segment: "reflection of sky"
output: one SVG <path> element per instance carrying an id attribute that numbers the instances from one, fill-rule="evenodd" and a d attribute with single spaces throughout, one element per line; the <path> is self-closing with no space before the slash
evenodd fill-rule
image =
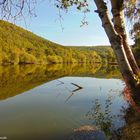
<path id="1" fill-rule="evenodd" d="M 120 94 L 123 89 L 123 85 L 122 81 L 115 79 L 105 79 L 72 77 L 65 77 L 58 80 L 51 81 L 43 85 L 28 91 L 24 93 L 0 102 L 0 115 L 1 113 L 0 126 L 1 124 L 0 130 L 1 134 L 6 134 L 10 136 L 12 135 L 19 136 L 30 134 L 34 134 L 34 138 L 37 135 L 53 134 L 57 134 L 58 132 L 65 133 L 84 124 L 88 124 L 92 123 L 92 119 L 90 122 L 84 115 L 90 110 L 93 105 L 93 100 L 98 99 L 104 111 L 105 101 L 110 95 L 112 96 L 111 100 L 112 104 L 110 107 L 111 111 L 110 115 L 121 115 L 120 109 L 121 111 L 122 106 L 127 105 L 123 98 Z M 121 117 L 116 120 L 112 120 L 116 128 L 120 127 L 124 124 L 124 120 L 121 120 Z M 72 90 L 78 88 L 70 83 L 74 83 L 82 87 L 82 89 L 74 93 L 72 97 L 68 101 L 67 98 L 72 94 Z M 64 82 L 63 85 L 60 81 Z"/>
<path id="2" fill-rule="evenodd" d="M 63 18 L 62 25 L 65 29 L 62 31 L 60 22 L 59 17 L 58 11 L 59 10 L 54 7 L 53 3 L 54 2 L 50 3 L 47 1 L 43 1 L 45 2 L 40 3 L 36 8 L 37 17 L 35 18 L 29 19 L 31 18 L 26 18 L 27 23 L 27 27 L 23 22 L 18 22 L 17 21 L 18 25 L 22 26 L 35 33 L 45 38 L 60 44 L 65 45 L 107 45 L 110 43 L 109 42 L 104 31 L 102 27 L 101 22 L 98 16 L 94 11 L 96 9 L 94 4 L 93 1 L 90 1 L 90 5 L 91 12 L 87 14 L 87 20 L 89 23 L 89 25 L 81 28 L 80 26 L 83 15 L 80 11 L 79 13 L 75 8 L 70 8 L 69 12 L 68 13 L 62 12 Z"/>

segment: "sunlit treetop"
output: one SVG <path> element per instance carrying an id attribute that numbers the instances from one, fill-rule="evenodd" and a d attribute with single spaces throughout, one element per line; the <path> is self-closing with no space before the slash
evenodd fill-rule
<path id="1" fill-rule="evenodd" d="M 140 0 L 125 0 L 125 15 L 131 24 L 132 28 L 131 26 L 132 30 L 131 31 L 132 38 L 138 38 L 136 37 L 140 36 Z"/>
<path id="2" fill-rule="evenodd" d="M 63 0 L 59 1 L 56 1 L 56 7 L 59 8 L 69 10 L 67 9 L 71 6 L 77 6 L 75 7 L 79 10 L 82 10 L 84 7 L 84 9 L 88 7 L 88 1 L 86 0 Z"/>
<path id="3" fill-rule="evenodd" d="M 140 20 L 140 0 L 125 0 L 125 15 L 131 20 Z"/>
<path id="4" fill-rule="evenodd" d="M 15 19 L 20 16 L 24 16 L 24 14 L 34 15 L 35 13 L 35 6 L 41 2 L 43 2 L 40 0 L 0 0 L 0 14 L 1 18 L 4 18 L 8 20 L 8 19 L 13 18 Z M 89 12 L 89 6 L 92 2 L 89 0 L 55 0 L 54 3 L 55 6 L 60 9 L 68 11 L 69 7 L 74 6 L 79 10 L 83 12 Z M 137 16 L 138 17 L 140 13 L 140 0 L 117 0 L 118 4 L 120 1 L 125 3 L 125 13 L 127 17 L 132 18 Z M 105 1 L 108 2 L 108 0 Z M 50 1 L 51 3 L 51 0 Z M 93 3 L 94 5 L 94 2 Z"/>

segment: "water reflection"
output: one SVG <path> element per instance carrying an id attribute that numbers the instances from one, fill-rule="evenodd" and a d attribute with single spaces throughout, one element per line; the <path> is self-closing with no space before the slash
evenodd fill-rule
<path id="1" fill-rule="evenodd" d="M 101 129 L 109 139 L 118 140 L 136 140 L 140 138 L 140 117 L 139 108 L 131 98 L 131 97 L 124 88 L 125 86 L 122 80 L 117 66 L 110 66 L 104 67 L 99 64 L 94 65 L 43 65 L 7 66 L 0 67 L 0 112 L 1 116 L 0 121 L 0 136 L 7 136 L 8 139 L 13 140 L 32 140 L 30 139 L 39 140 L 67 140 L 68 136 L 72 133 L 74 129 L 84 125 L 94 125 Z"/>
<path id="2" fill-rule="evenodd" d="M 61 77 L 68 76 L 84 76 L 101 77 L 108 78 L 112 77 L 117 78 L 115 77 L 120 77 L 119 71 L 116 65 L 112 69 L 112 66 L 108 67 L 101 68 L 101 64 L 87 65 L 64 65 L 59 64 L 55 65 L 28 65 L 4 66 L 0 66 L 0 100 L 8 98 L 24 92 L 29 90 L 35 87 L 47 82 Z M 60 81 L 59 84 L 62 84 Z"/>

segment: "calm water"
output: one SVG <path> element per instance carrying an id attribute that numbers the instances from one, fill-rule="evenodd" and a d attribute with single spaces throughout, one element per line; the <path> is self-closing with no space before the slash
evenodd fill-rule
<path id="1" fill-rule="evenodd" d="M 103 67 L 99 64 L 94 64 L 94 66 L 88 65 L 60 65 L 38 66 L 31 65 L 21 66 L 0 66 L 0 137 L 6 137 L 10 140 L 66 140 L 73 131 L 74 129 L 84 125 L 93 125 L 99 127 L 105 134 L 108 138 L 127 140 L 140 140 L 140 113 L 138 112 L 139 108 L 135 105 L 131 106 L 130 104 L 129 97 L 124 92 L 125 85 L 122 80 L 117 66 L 109 66 Z"/>

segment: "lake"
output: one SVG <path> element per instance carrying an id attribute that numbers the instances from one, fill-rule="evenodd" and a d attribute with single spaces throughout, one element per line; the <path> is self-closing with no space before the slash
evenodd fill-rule
<path id="1" fill-rule="evenodd" d="M 129 97 L 125 91 L 125 86 L 118 68 L 118 66 L 109 65 L 103 66 L 100 64 L 84 65 L 86 64 L 76 65 L 64 65 L 58 64 L 56 65 L 34 65 L 0 66 L 0 137 L 4 137 L 10 140 L 66 140 L 76 128 L 85 125 L 94 125 L 101 129 L 105 134 L 108 139 L 119 140 L 140 140 L 140 111 L 139 107 L 132 103 Z"/>

